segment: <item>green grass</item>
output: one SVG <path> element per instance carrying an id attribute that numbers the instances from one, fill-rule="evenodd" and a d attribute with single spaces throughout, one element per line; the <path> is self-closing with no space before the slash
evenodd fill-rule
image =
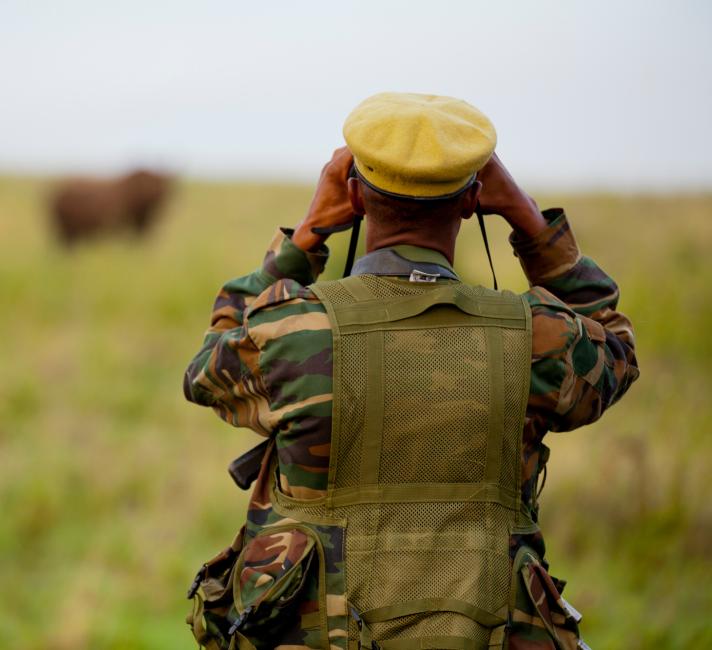
<path id="1" fill-rule="evenodd" d="M 5 648 L 52 649 L 193 648 L 183 620 L 189 606 L 183 595 L 198 565 L 229 542 L 244 514 L 245 500 L 224 471 L 229 460 L 258 440 L 252 432 L 230 428 L 209 412 L 184 402 L 181 386 L 183 370 L 201 342 L 215 293 L 224 281 L 257 267 L 275 226 L 296 223 L 309 203 L 309 187 L 184 183 L 149 239 L 141 243 L 124 238 L 83 245 L 69 255 L 53 243 L 43 208 L 44 180 L 0 178 L 0 469 L 0 584 L 3 590 L 0 633 Z M 712 539 L 709 460 L 712 449 L 712 254 L 712 196 L 593 196 L 537 197 L 542 205 L 562 204 L 568 209 L 583 250 L 597 260 L 621 284 L 623 308 L 636 324 L 642 377 L 627 397 L 598 423 L 577 432 L 549 436 L 553 459 L 541 506 L 553 574 L 568 579 L 567 597 L 585 614 L 584 634 L 593 648 L 679 648 L 712 646 L 712 565 L 708 548 Z M 491 284 L 476 222 L 463 229 L 456 265 L 469 280 Z M 507 226 L 491 218 L 490 237 L 500 284 L 521 291 L 526 285 L 506 242 Z M 338 237 L 329 274 L 335 278 L 341 269 L 345 238 Z"/>

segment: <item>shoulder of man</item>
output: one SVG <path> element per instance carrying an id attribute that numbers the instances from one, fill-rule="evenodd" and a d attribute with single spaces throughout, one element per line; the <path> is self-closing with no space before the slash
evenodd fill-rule
<path id="1" fill-rule="evenodd" d="M 299 333 L 315 333 L 328 331 L 330 336 L 331 327 L 324 306 L 310 288 L 290 279 L 281 279 L 259 294 L 246 312 L 247 333 L 258 348 L 264 349 L 270 342 Z M 332 343 L 329 337 L 328 345 Z"/>

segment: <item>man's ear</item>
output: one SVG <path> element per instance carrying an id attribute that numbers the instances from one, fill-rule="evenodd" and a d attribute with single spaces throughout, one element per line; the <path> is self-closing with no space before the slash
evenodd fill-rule
<path id="1" fill-rule="evenodd" d="M 361 188 L 361 184 L 358 178 L 352 177 L 348 179 L 348 195 L 354 214 L 361 216 L 365 215 L 365 210 L 363 200 L 363 196 Z"/>
<path id="2" fill-rule="evenodd" d="M 463 200 L 461 214 L 462 219 L 468 219 L 472 216 L 476 209 L 479 198 L 482 188 L 482 183 L 479 181 L 475 181 L 466 191 Z"/>

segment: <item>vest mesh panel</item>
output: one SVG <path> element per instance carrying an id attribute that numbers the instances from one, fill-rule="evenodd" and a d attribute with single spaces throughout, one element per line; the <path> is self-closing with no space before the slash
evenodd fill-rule
<path id="1" fill-rule="evenodd" d="M 487 376 L 487 353 L 484 332 L 474 328 L 445 328 L 384 332 L 384 370 L 387 386 L 384 405 L 383 439 L 379 479 L 381 483 L 456 482 L 478 482 L 484 479 L 484 463 L 488 426 L 489 386 L 479 378 Z M 344 348 L 350 347 L 352 337 L 344 337 Z M 423 458 L 423 463 L 413 464 L 412 459 Z M 351 371 L 342 367 L 342 377 Z M 443 436 L 447 437 L 447 445 L 443 445 Z"/>
<path id="2" fill-rule="evenodd" d="M 421 295 L 422 291 L 418 284 L 399 279 L 370 275 L 364 275 L 359 277 L 363 283 L 376 298 L 388 300 L 395 296 Z"/>
<path id="3" fill-rule="evenodd" d="M 509 396 L 504 403 L 504 431 L 514 431 L 520 425 L 522 417 L 521 405 L 512 397 L 523 394 L 529 395 L 529 371 L 520 373 L 513 370 L 519 367 L 522 358 L 530 359 L 530 351 L 531 345 L 529 337 L 523 337 L 520 332 L 514 330 L 502 329 L 504 365 L 504 385 L 505 395 Z M 516 485 L 519 481 L 520 465 L 503 462 L 501 466 L 500 485 Z M 519 456 L 520 437 L 515 439 L 510 435 L 504 435 L 502 439 L 503 448 L 502 453 L 502 458 L 510 458 L 514 455 Z"/>

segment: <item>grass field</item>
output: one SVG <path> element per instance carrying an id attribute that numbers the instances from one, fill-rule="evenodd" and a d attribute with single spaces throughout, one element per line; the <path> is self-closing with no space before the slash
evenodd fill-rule
<path id="1" fill-rule="evenodd" d="M 0 638 L 5 649 L 153 649 L 194 647 L 183 621 L 188 605 L 184 593 L 200 563 L 229 542 L 243 516 L 245 500 L 224 471 L 230 459 L 257 441 L 253 433 L 228 427 L 211 413 L 184 402 L 181 389 L 182 372 L 201 342 L 216 291 L 225 280 L 256 268 L 275 226 L 296 223 L 310 199 L 309 187 L 183 183 L 149 239 L 139 243 L 127 238 L 81 246 L 69 255 L 53 243 L 43 210 L 44 180 L 0 178 L 0 567 Z M 712 471 L 712 196 L 536 196 L 542 206 L 565 205 L 583 248 L 620 283 L 623 309 L 635 323 L 642 376 L 628 396 L 598 423 L 577 432 L 549 436 L 552 460 L 541 509 L 553 574 L 568 579 L 567 597 L 585 614 L 584 635 L 594 649 L 712 647 Z M 462 235 L 456 265 L 470 281 L 492 282 L 474 221 Z M 506 226 L 491 219 L 490 238 L 501 285 L 523 291 L 525 283 L 506 242 Z M 338 276 L 344 237 L 335 241 L 330 276 Z"/>

